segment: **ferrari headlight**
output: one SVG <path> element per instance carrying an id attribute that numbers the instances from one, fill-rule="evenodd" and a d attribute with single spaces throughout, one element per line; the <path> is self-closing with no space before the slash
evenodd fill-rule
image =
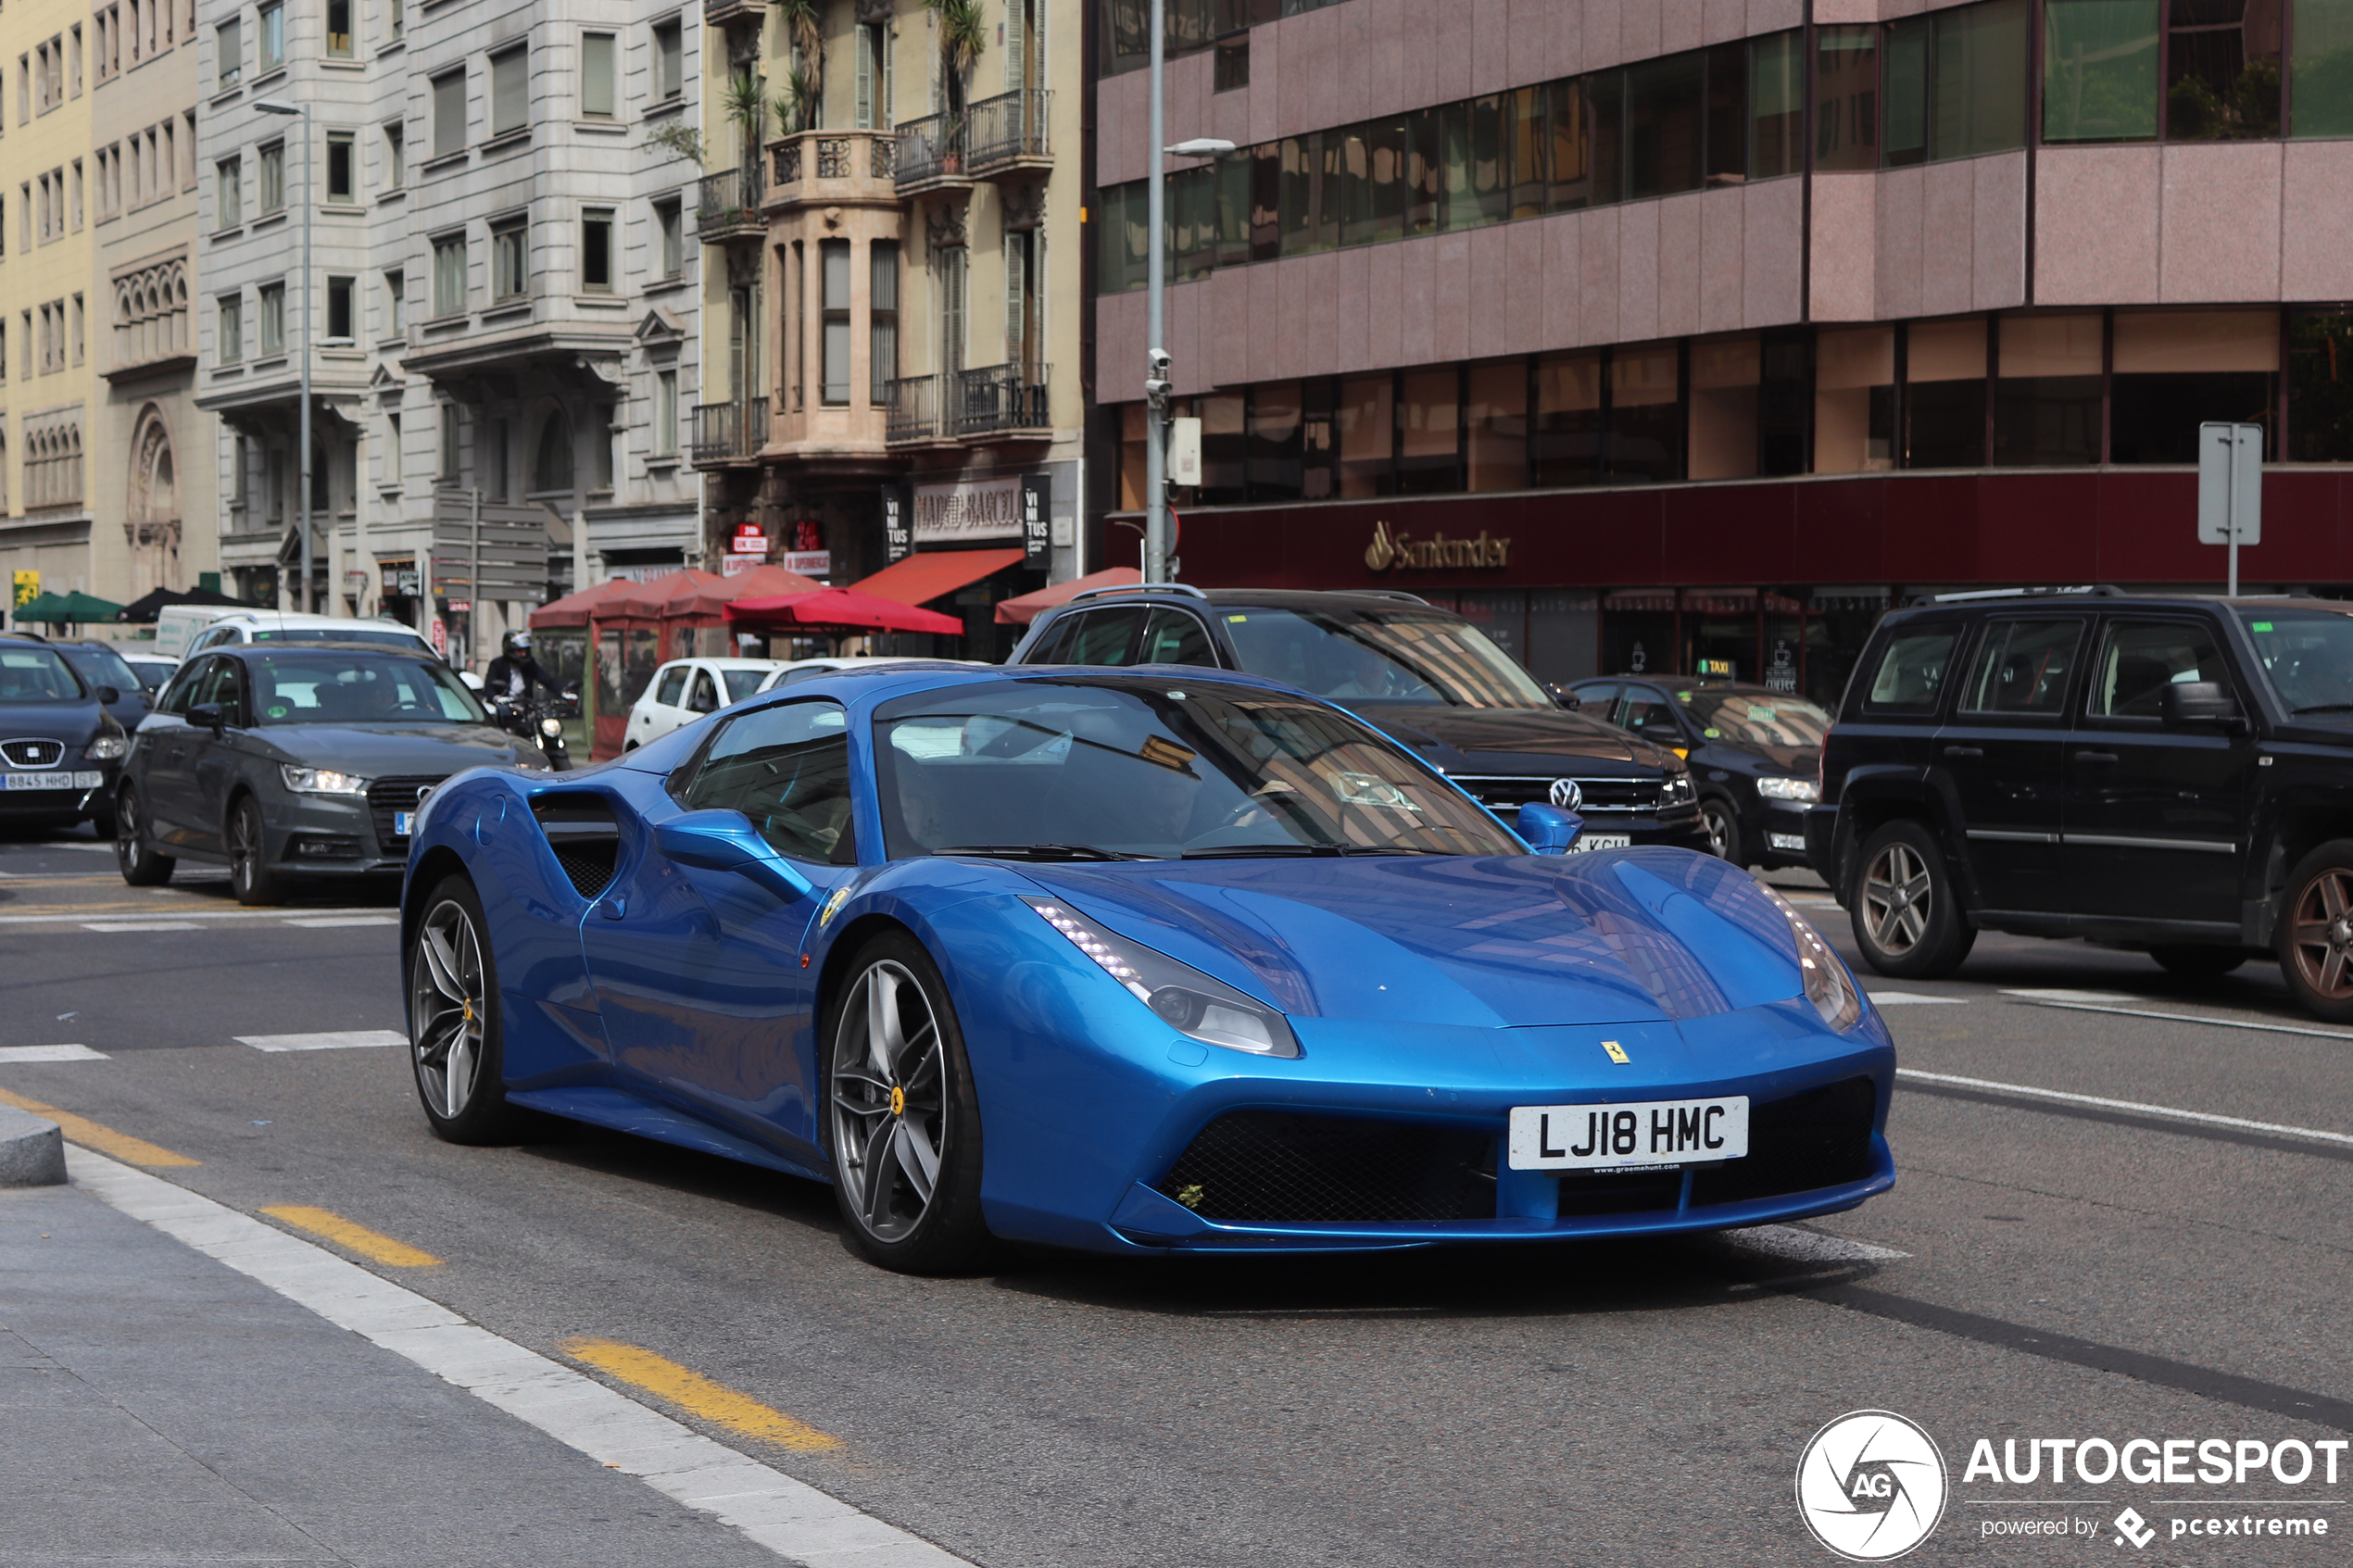
<path id="1" fill-rule="evenodd" d="M 1819 784 L 1812 778 L 1771 776 L 1757 779 L 1758 794 L 1767 798 L 1807 802 L 1818 801 Z"/>
<path id="2" fill-rule="evenodd" d="M 1186 1035 L 1203 1043 L 1258 1055 L 1294 1058 L 1302 1052 L 1284 1016 L 1217 980 L 1148 947 L 1104 931 L 1059 902 L 1029 897 L 1025 900 L 1049 923 L 1165 1022 Z"/>
<path id="3" fill-rule="evenodd" d="M 107 761 L 118 760 L 126 755 L 129 747 L 127 738 L 120 734 L 101 734 L 85 748 L 85 759 L 95 761 Z"/>
<path id="4" fill-rule="evenodd" d="M 1782 896 L 1768 884 L 1758 884 L 1759 890 L 1774 902 L 1789 922 L 1803 982 L 1804 994 L 1833 1031 L 1843 1032 L 1859 1022 L 1862 1014 L 1862 999 L 1845 966 L 1813 925 Z"/>
<path id="5" fill-rule="evenodd" d="M 296 792 L 354 796 L 364 795 L 369 784 L 368 779 L 334 771 L 283 764 L 282 772 L 286 787 Z"/>

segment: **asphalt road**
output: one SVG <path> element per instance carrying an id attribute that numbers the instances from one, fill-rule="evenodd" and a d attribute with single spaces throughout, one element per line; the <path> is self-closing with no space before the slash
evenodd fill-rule
<path id="1" fill-rule="evenodd" d="M 1320 1260 L 1132 1264 L 1041 1254 L 977 1278 L 916 1281 L 873 1271 L 841 1248 L 829 1195 L 813 1185 L 585 1129 L 510 1149 L 457 1149 L 430 1137 L 398 1048 L 261 1051 L 237 1037 L 401 1027 L 391 895 L 326 891 L 279 911 L 239 912 L 217 874 L 189 870 L 167 890 L 129 890 L 88 839 L 0 841 L 0 1047 L 84 1044 L 106 1060 L 0 1061 L 0 1085 L 200 1160 L 164 1175 L 239 1210 L 316 1204 L 447 1261 L 400 1282 L 543 1353 L 586 1335 L 646 1347 L 842 1440 L 831 1453 L 778 1449 L 706 1424 L 709 1434 L 988 1568 L 1260 1564 L 1829 1563 L 1792 1501 L 1797 1456 L 1822 1424 L 1858 1408 L 1900 1411 L 1936 1436 L 1954 1479 L 1945 1521 L 1913 1562 L 2341 1562 L 2353 1516 L 2353 1461 L 2337 1484 L 2098 1485 L 1963 1479 L 1976 1439 L 2352 1437 L 2353 1035 L 2296 1014 L 2268 964 L 2209 982 L 2176 981 L 2137 955 L 1989 935 L 1954 982 L 1869 985 L 1889 1006 L 1906 1076 L 1890 1115 L 1900 1175 L 1895 1192 L 1809 1228 L 1862 1248 L 1722 1239 Z M 2329 1538 L 2120 1541 L 2108 1522 L 2128 1504 L 2155 1524 L 2229 1511 L 2331 1520 Z M 1988 1525 L 2067 1516 L 2097 1529 L 2061 1539 L 1987 1535 Z M 1843 916 L 1825 903 L 1808 910 L 1852 958 Z"/>

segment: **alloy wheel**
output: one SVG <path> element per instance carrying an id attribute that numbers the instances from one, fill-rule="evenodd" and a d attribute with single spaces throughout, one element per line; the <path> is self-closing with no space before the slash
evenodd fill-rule
<path id="1" fill-rule="evenodd" d="M 124 869 L 134 873 L 141 869 L 145 854 L 141 836 L 136 794 L 126 789 L 118 804 L 116 828 L 117 846 Z"/>
<path id="2" fill-rule="evenodd" d="M 895 960 L 872 963 L 856 980 L 839 1017 L 829 1087 L 836 1174 L 862 1227 L 877 1241 L 895 1241 L 912 1234 L 929 1210 L 940 1173 L 947 1124 L 943 1042 L 930 1002 L 912 972 Z"/>
<path id="3" fill-rule="evenodd" d="M 1887 843 L 1867 869 L 1863 889 L 1866 922 L 1875 945 L 1884 953 L 1894 957 L 1910 951 L 1926 935 L 1932 909 L 1932 882 L 1925 861 L 1912 847 L 1900 841 Z"/>
<path id="4" fill-rule="evenodd" d="M 2290 948 L 2301 981 L 2318 996 L 2334 1003 L 2353 1000 L 2353 869 L 2329 867 L 2320 872 L 2301 887 L 2291 909 Z"/>
<path id="5" fill-rule="evenodd" d="M 1710 853 L 1720 859 L 1729 859 L 1730 834 L 1729 814 L 1722 806 L 1710 802 L 1703 806 L 1701 813 L 1703 825 L 1707 837 Z"/>
<path id="6" fill-rule="evenodd" d="M 457 1119 L 473 1098 L 482 1059 L 486 1001 L 481 940 L 468 911 L 454 900 L 444 900 L 430 912 L 421 927 L 412 961 L 411 992 L 412 1047 L 416 1073 L 427 1101 L 445 1118 Z"/>
<path id="7" fill-rule="evenodd" d="M 249 806 L 241 804 L 232 814 L 230 828 L 230 852 L 233 884 L 240 893 L 252 889 L 256 882 L 261 857 L 259 814 Z"/>

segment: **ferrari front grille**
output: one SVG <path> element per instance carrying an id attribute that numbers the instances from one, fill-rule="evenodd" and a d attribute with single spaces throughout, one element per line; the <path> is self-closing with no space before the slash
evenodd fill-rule
<path id="1" fill-rule="evenodd" d="M 1691 1202 L 1695 1207 L 1777 1197 L 1864 1180 L 1872 1171 L 1871 1139 L 1877 1091 L 1870 1078 L 1857 1076 L 1782 1099 L 1752 1107 L 1750 1121 L 1750 1153 L 1744 1159 L 1695 1168 Z"/>
<path id="2" fill-rule="evenodd" d="M 1202 1131 L 1155 1187 L 1208 1220 L 1230 1222 L 1424 1222 L 1489 1219 L 1495 1217 L 1494 1140 L 1485 1134 L 1405 1123 L 1251 1110 L 1226 1113 Z"/>

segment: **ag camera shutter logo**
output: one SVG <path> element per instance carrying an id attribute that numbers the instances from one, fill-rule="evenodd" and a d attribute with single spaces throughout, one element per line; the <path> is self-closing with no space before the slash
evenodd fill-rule
<path id="1" fill-rule="evenodd" d="M 1947 1474 L 1940 1450 L 1925 1430 L 1905 1417 L 1888 1411 L 1866 1410 L 1841 1416 L 1817 1432 L 1801 1455 L 1796 1479 L 1796 1500 L 1808 1529 L 1829 1550 L 1848 1561 L 1876 1562 L 1900 1558 L 1923 1542 L 1938 1524 L 1947 1499 Z"/>

